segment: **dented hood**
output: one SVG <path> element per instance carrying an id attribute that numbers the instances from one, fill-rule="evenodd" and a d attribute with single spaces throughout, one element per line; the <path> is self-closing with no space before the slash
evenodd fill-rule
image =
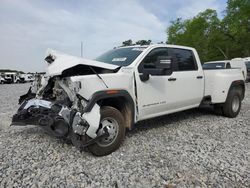
<path id="1" fill-rule="evenodd" d="M 114 65 L 101 62 L 93 60 L 85 59 L 69 55 L 50 49 L 48 49 L 46 53 L 45 61 L 47 64 L 47 70 L 46 72 L 48 76 L 53 76 L 60 75 L 65 71 L 69 70 L 71 68 L 79 66 L 79 68 L 84 69 L 84 67 L 88 67 L 90 66 L 94 68 L 95 67 L 104 69 L 109 70 L 114 70 L 118 68 L 119 66 Z"/>

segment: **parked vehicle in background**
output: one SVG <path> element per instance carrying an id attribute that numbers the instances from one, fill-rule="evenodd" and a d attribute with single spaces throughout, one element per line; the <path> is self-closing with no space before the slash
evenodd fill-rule
<path id="1" fill-rule="evenodd" d="M 250 82 L 250 57 L 246 57 L 248 58 L 245 58 L 245 62 L 247 69 L 247 81 Z"/>
<path id="2" fill-rule="evenodd" d="M 5 83 L 5 79 L 1 76 L 0 77 L 0 84 L 4 84 Z"/>
<path id="3" fill-rule="evenodd" d="M 246 65 L 244 59 L 240 58 L 235 58 L 231 60 L 227 60 L 215 61 L 205 62 L 202 66 L 204 70 L 215 69 L 224 69 L 237 68 L 241 69 L 243 75 L 245 80 L 247 80 L 247 70 Z"/>
<path id="4" fill-rule="evenodd" d="M 21 74 L 20 77 L 20 81 L 21 83 L 32 82 L 36 79 L 35 78 L 33 74 Z"/>
<path id="5" fill-rule="evenodd" d="M 15 72 L 6 72 L 8 73 L 4 73 L 4 83 L 10 84 L 13 83 L 20 83 L 20 79 L 18 74 Z"/>
<path id="6" fill-rule="evenodd" d="M 246 81 L 247 79 L 247 68 L 245 62 L 243 58 L 235 58 L 231 60 L 230 63 L 232 68 L 240 68 L 242 72 L 245 79 Z"/>
<path id="7" fill-rule="evenodd" d="M 227 69 L 231 68 L 231 66 L 230 61 L 212 61 L 210 62 L 205 62 L 202 66 L 204 70 L 215 69 Z"/>
<path id="8" fill-rule="evenodd" d="M 147 119 L 198 107 L 203 104 L 210 105 L 219 113 L 227 117 L 234 118 L 240 113 L 241 103 L 245 95 L 245 82 L 241 69 L 209 70 L 203 70 L 197 51 L 193 48 L 182 46 L 158 44 L 156 45 L 120 47 L 108 51 L 94 60 L 83 59 L 51 50 L 48 51 L 45 60 L 48 66 L 46 77 L 41 78 L 39 83 L 33 85 L 26 94 L 20 97 L 19 101 L 21 105 L 12 119 L 12 125 L 36 125 L 40 126 L 53 135 L 59 137 L 69 139 L 78 149 L 86 148 L 94 154 L 100 156 L 109 154 L 117 149 L 125 138 L 125 129 L 132 129 L 137 122 Z"/>
<path id="9" fill-rule="evenodd" d="M 13 80 L 11 75 L 4 75 L 4 82 L 5 84 L 9 84 L 13 83 Z"/>
<path id="10" fill-rule="evenodd" d="M 21 74 L 19 75 L 20 81 L 20 83 L 26 83 L 25 79 L 25 75 L 27 74 Z"/>
<path id="11" fill-rule="evenodd" d="M 25 77 L 25 82 L 33 82 L 35 79 L 35 77 L 31 74 L 26 74 Z"/>

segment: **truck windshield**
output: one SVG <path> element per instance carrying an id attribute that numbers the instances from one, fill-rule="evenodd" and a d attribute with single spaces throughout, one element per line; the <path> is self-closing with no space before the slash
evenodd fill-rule
<path id="1" fill-rule="evenodd" d="M 134 46 L 136 47 L 132 47 L 120 48 L 114 49 L 107 52 L 96 58 L 95 60 L 106 63 L 121 66 L 127 66 L 131 64 L 142 52 L 146 47 L 138 47 Z"/>
<path id="2" fill-rule="evenodd" d="M 225 63 L 223 62 L 220 62 L 216 63 L 207 63 L 203 64 L 203 69 L 224 69 L 225 67 Z"/>

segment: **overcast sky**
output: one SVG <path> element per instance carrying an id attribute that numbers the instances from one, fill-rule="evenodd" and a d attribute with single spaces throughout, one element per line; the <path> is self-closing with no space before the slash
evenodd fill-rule
<path id="1" fill-rule="evenodd" d="M 165 31 L 170 21 L 180 17 L 185 18 L 189 18 L 208 8 L 215 9 L 221 15 L 226 6 L 226 0 L 204 0 L 200 1 L 194 0 L 127 0 L 125 1 L 117 0 L 48 0 L 0 0 L 0 69 L 5 68 L 21 70 L 26 72 L 31 71 L 43 71 L 45 66 L 43 60 L 46 49 L 50 48 L 68 53 L 72 55 L 80 56 L 80 41 L 84 42 L 84 58 L 94 58 L 107 50 L 120 45 L 122 41 L 129 39 L 135 40 L 146 39 L 150 39 L 155 43 L 163 41 L 165 42 L 167 37 Z"/>

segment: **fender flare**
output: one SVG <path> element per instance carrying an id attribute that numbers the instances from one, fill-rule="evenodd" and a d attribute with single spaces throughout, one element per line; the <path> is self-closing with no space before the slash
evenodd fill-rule
<path id="1" fill-rule="evenodd" d="M 134 121 L 135 115 L 135 106 L 134 101 L 130 94 L 125 90 L 121 90 L 117 89 L 119 90 L 108 90 L 98 91 L 93 94 L 91 98 L 87 104 L 87 106 L 85 108 L 84 113 L 86 112 L 90 112 L 94 106 L 99 100 L 113 98 L 124 97 L 129 103 L 129 107 L 131 111 L 132 116 L 131 119 L 131 123 L 130 128 L 132 129 L 134 125 L 135 119 Z"/>
<path id="2" fill-rule="evenodd" d="M 243 89 L 242 101 L 243 100 L 245 96 L 245 82 L 242 80 L 237 80 L 232 82 L 228 91 L 227 98 L 229 93 L 229 92 L 233 87 L 237 86 L 241 86 Z"/>

